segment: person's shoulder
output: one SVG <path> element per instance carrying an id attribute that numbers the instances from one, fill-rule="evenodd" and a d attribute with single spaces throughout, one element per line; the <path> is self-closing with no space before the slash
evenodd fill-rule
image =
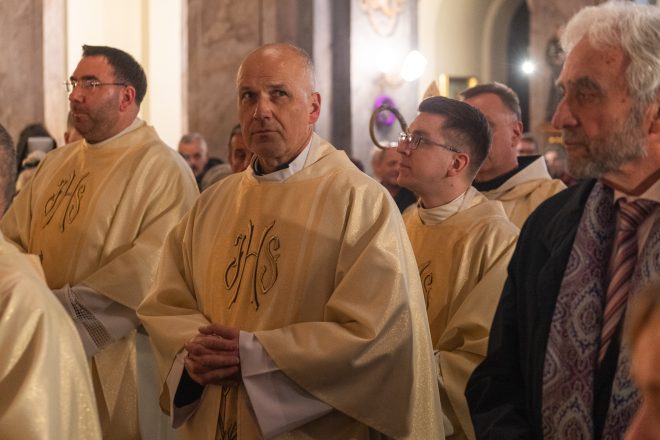
<path id="1" fill-rule="evenodd" d="M 10 302 L 17 315 L 31 314 L 36 311 L 59 307 L 54 297 L 30 259 L 32 257 L 16 252 L 0 254 L 0 297 L 6 307 Z"/>
<path id="2" fill-rule="evenodd" d="M 538 184 L 538 190 L 546 193 L 550 195 L 556 194 L 566 189 L 566 185 L 559 179 L 539 179 Z"/>
<path id="3" fill-rule="evenodd" d="M 507 215 L 501 202 L 497 200 L 489 200 L 480 194 L 478 201 L 474 206 L 462 212 L 464 217 L 457 219 L 466 224 L 471 224 L 474 230 L 480 229 L 485 234 L 494 234 L 515 240 L 519 233 L 519 229 L 511 221 Z"/>
<path id="4" fill-rule="evenodd" d="M 535 217 L 543 217 L 562 210 L 562 208 L 572 208 L 583 205 L 592 189 L 596 181 L 594 180 L 586 180 L 578 183 L 578 184 L 562 190 L 544 200 L 530 216 L 530 218 Z"/>
<path id="5" fill-rule="evenodd" d="M 526 239 L 527 243 L 545 243 L 546 247 L 556 242 L 558 238 L 570 233 L 579 221 L 587 199 L 596 181 L 592 180 L 585 180 L 554 195 L 543 201 L 529 216 L 521 228 L 521 239 Z M 533 240 L 529 239 L 534 236 Z"/>

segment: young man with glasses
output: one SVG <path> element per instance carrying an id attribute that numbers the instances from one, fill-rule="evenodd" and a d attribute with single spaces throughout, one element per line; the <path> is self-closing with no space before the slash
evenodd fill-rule
<path id="1" fill-rule="evenodd" d="M 140 324 L 135 311 L 150 286 L 165 235 L 191 206 L 198 193 L 192 173 L 181 157 L 161 141 L 153 128 L 137 117 L 147 86 L 146 76 L 140 65 L 127 53 L 111 47 L 83 46 L 83 56 L 67 85 L 74 126 L 84 138 L 48 154 L 33 178 L 13 202 L 0 225 L 5 236 L 23 251 L 40 257 L 48 285 L 70 314 L 78 330 L 90 363 L 104 438 L 139 439 L 135 360 L 136 330 Z"/>
<path id="2" fill-rule="evenodd" d="M 479 111 L 464 103 L 443 97 L 433 97 L 425 100 L 419 106 L 419 114 L 409 127 L 409 132 L 401 134 L 397 150 L 402 155 L 398 183 L 420 196 L 418 205 L 404 214 L 404 219 L 417 261 L 424 291 L 432 339 L 438 365 L 441 398 L 448 438 L 475 438 L 464 393 L 469 375 L 485 356 L 490 326 L 506 275 L 506 268 L 517 238 L 518 230 L 508 219 L 500 202 L 490 201 L 470 185 L 489 151 L 491 136 L 487 121 Z"/>

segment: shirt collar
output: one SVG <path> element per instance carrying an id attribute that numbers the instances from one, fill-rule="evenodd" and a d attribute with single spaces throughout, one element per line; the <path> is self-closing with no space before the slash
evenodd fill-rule
<path id="1" fill-rule="evenodd" d="M 419 216 L 422 222 L 427 225 L 433 225 L 441 223 L 457 213 L 469 207 L 474 197 L 478 192 L 472 185 L 468 190 L 453 200 L 444 205 L 427 209 L 422 207 L 420 201 L 418 208 Z"/>
<path id="2" fill-rule="evenodd" d="M 628 194 L 614 188 L 614 201 L 616 202 L 620 200 L 623 200 L 627 202 L 631 202 L 640 199 L 644 199 L 654 201 L 660 203 L 660 178 L 655 183 L 650 186 L 647 190 L 637 196 Z"/>
<path id="3" fill-rule="evenodd" d="M 252 167 L 252 173 L 257 180 L 264 181 L 276 181 L 283 182 L 298 172 L 304 169 L 311 147 L 313 136 L 312 136 L 308 144 L 299 154 L 296 158 L 283 168 L 267 174 L 261 174 L 258 163 L 258 159 L 254 159 Z"/>
<path id="4" fill-rule="evenodd" d="M 537 155 L 531 156 L 520 156 L 517 158 L 518 166 L 512 170 L 488 181 L 479 182 L 475 181 L 473 184 L 476 189 L 480 191 L 489 191 L 500 187 L 511 178 L 541 157 Z"/>

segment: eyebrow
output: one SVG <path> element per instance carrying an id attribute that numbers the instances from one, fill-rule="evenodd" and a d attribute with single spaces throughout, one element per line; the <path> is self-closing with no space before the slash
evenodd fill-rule
<path id="1" fill-rule="evenodd" d="M 592 79 L 588 77 L 581 77 L 569 84 L 574 87 L 588 90 L 594 92 L 600 92 L 603 90 L 598 83 Z"/>
<path id="2" fill-rule="evenodd" d="M 579 88 L 589 90 L 589 91 L 601 93 L 602 91 L 600 84 L 599 84 L 591 78 L 587 76 L 583 76 L 576 79 L 568 81 L 568 86 L 572 88 Z M 554 83 L 555 87 L 565 91 L 565 85 L 558 79 Z"/>
<path id="3" fill-rule="evenodd" d="M 81 77 L 80 80 L 98 80 L 98 78 L 94 75 L 85 75 Z M 77 78 L 76 79 L 73 75 L 68 79 L 72 80 L 76 80 Z"/>

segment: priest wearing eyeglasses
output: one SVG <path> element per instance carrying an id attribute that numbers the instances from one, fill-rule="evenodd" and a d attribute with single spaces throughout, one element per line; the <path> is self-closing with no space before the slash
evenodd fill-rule
<path id="1" fill-rule="evenodd" d="M 198 193 L 193 174 L 181 157 L 160 140 L 155 130 L 136 116 L 148 84 L 142 67 L 128 54 L 115 48 L 83 45 L 83 56 L 67 84 L 74 127 L 84 138 L 48 153 L 29 184 L 16 197 L 0 225 L 3 234 L 21 250 L 40 257 L 48 286 L 68 311 L 78 330 L 90 363 L 104 438 L 139 439 L 138 401 L 136 381 L 136 335 L 139 322 L 135 310 L 150 286 L 165 235 L 191 206 Z"/>
<path id="2" fill-rule="evenodd" d="M 489 151 L 491 138 L 488 122 L 479 111 L 465 103 L 442 97 L 430 97 L 419 105 L 419 114 L 409 127 L 410 132 L 401 134 L 397 150 L 402 155 L 398 183 L 421 196 L 417 206 L 404 214 L 404 222 L 414 250 L 423 287 L 432 340 L 438 366 L 441 402 L 445 420 L 445 434 L 452 439 L 475 438 L 464 392 L 467 381 L 473 370 L 485 356 L 490 327 L 506 276 L 506 269 L 517 239 L 518 229 L 508 218 L 500 202 L 489 200 L 470 185 Z"/>

